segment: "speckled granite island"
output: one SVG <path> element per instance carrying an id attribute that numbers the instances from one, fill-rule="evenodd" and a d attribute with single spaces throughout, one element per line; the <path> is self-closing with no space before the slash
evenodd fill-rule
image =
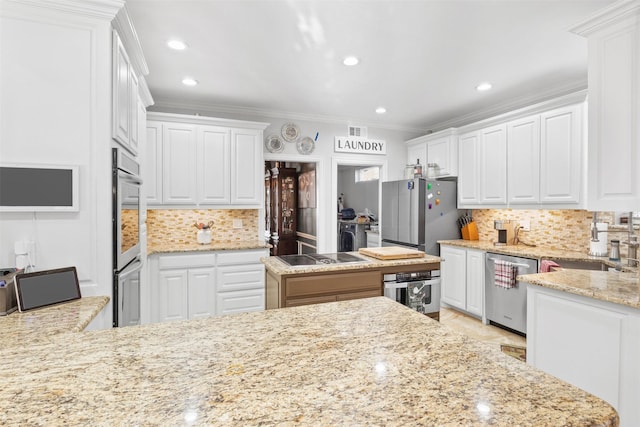
<path id="1" fill-rule="evenodd" d="M 0 389 L 0 424 L 9 425 L 317 425 L 405 426 L 410 425 L 564 425 L 617 426 L 616 410 L 601 400 L 494 349 L 455 332 L 432 320 L 385 297 L 379 297 L 242 314 L 65 335 L 57 342 L 28 349 L 17 347 L 3 352 L 3 385 Z"/>

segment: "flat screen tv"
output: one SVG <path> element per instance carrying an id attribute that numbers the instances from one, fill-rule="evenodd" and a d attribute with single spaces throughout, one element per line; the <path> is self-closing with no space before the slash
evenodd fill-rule
<path id="1" fill-rule="evenodd" d="M 21 212 L 72 212 L 79 211 L 78 176 L 79 166 L 57 165 L 8 164 L 0 164 L 0 211 Z"/>

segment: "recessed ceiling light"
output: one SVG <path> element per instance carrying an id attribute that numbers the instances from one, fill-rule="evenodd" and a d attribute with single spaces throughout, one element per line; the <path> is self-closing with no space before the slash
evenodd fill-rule
<path id="1" fill-rule="evenodd" d="M 378 114 L 382 114 L 386 113 L 387 109 L 383 107 L 380 107 L 376 108 L 375 112 Z"/>
<path id="2" fill-rule="evenodd" d="M 190 77 L 184 77 L 182 81 L 183 84 L 189 86 L 194 86 L 198 84 L 198 81 Z"/>
<path id="3" fill-rule="evenodd" d="M 353 56 L 348 56 L 343 60 L 343 64 L 347 66 L 353 66 L 358 64 L 359 63 L 359 59 L 357 57 Z"/>
<path id="4" fill-rule="evenodd" d="M 480 83 L 477 87 L 476 85 L 476 90 L 480 91 L 484 91 L 488 90 L 492 88 L 492 84 L 488 82 L 482 82 L 484 83 Z"/>
<path id="5" fill-rule="evenodd" d="M 174 40 L 169 40 L 167 44 L 169 47 L 175 50 L 182 50 L 186 49 L 187 45 L 183 42 L 182 41 L 173 39 Z"/>

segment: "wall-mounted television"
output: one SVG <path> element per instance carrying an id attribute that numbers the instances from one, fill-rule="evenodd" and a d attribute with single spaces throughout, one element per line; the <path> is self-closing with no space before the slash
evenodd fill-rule
<path id="1" fill-rule="evenodd" d="M 0 167 L 0 211 L 9 212 L 72 212 L 79 211 L 79 167 L 66 165 L 20 164 L 10 164 L 2 163 Z"/>

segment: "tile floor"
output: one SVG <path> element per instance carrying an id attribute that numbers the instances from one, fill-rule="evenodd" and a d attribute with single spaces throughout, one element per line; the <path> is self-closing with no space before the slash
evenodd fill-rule
<path id="1" fill-rule="evenodd" d="M 499 349 L 500 344 L 504 344 L 520 346 L 526 346 L 526 338 L 494 326 L 482 324 L 482 321 L 455 310 L 448 308 L 441 307 L 440 312 L 440 322 L 444 325 L 466 335 L 478 340 L 486 342 L 490 344 L 495 344 Z"/>

